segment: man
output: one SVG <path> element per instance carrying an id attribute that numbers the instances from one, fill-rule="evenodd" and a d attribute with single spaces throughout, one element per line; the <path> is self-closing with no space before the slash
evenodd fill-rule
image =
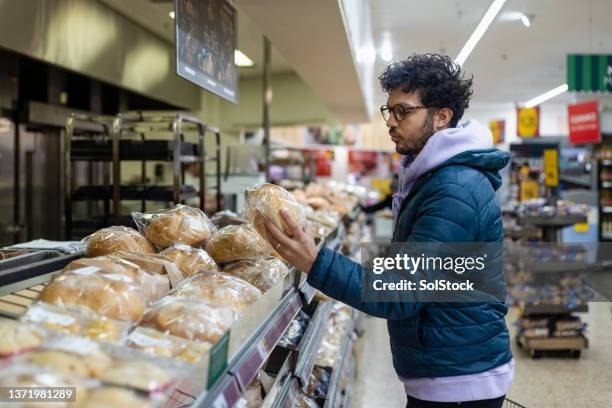
<path id="1" fill-rule="evenodd" d="M 400 185 L 393 202 L 395 225 L 393 242 L 503 242 L 503 228 L 500 208 L 495 199 L 495 191 L 502 184 L 498 171 L 507 165 L 510 155 L 492 148 L 492 136 L 487 129 L 475 122 L 458 123 L 471 98 L 472 79 L 465 79 L 462 71 L 446 56 L 428 54 L 411 56 L 404 61 L 391 64 L 379 78 L 388 100 L 381 110 L 397 152 L 404 155 L 400 172 Z M 317 251 L 311 239 L 281 210 L 292 231 L 289 237 L 269 221 L 266 226 L 277 241 L 277 250 L 287 261 L 308 274 L 308 283 L 330 296 L 371 315 L 387 319 L 395 370 L 404 384 L 408 399 L 408 407 L 464 407 L 501 407 L 514 375 L 514 363 L 509 346 L 509 336 L 504 319 L 508 309 L 503 302 L 469 303 L 364 302 L 361 298 L 361 266 L 343 256 L 328 249 Z"/>

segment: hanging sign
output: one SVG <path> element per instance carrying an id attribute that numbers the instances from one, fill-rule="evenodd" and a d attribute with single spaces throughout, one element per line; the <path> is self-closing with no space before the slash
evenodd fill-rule
<path id="1" fill-rule="evenodd" d="M 612 93 L 612 55 L 574 55 L 567 55 L 567 82 L 569 91 L 586 92 Z"/>
<path id="2" fill-rule="evenodd" d="M 491 131 L 493 138 L 493 142 L 495 145 L 504 143 L 505 139 L 505 120 L 490 120 L 489 123 L 489 127 Z"/>
<path id="3" fill-rule="evenodd" d="M 601 137 L 599 120 L 598 101 L 590 101 L 574 104 L 568 106 L 569 136 L 569 143 L 576 144 L 601 143 Z"/>
<path id="4" fill-rule="evenodd" d="M 524 138 L 528 138 L 535 137 L 539 136 L 540 112 L 538 107 L 534 107 L 532 108 L 517 108 L 517 136 Z"/>
<path id="5" fill-rule="evenodd" d="M 558 149 L 545 149 L 544 152 L 544 165 L 545 181 L 545 185 L 551 187 L 555 187 L 559 184 L 558 169 Z"/>

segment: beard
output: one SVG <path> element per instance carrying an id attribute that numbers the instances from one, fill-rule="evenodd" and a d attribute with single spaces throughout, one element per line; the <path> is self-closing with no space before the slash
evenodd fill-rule
<path id="1" fill-rule="evenodd" d="M 431 136 L 435 133 L 434 129 L 433 118 L 434 117 L 433 112 L 428 112 L 425 121 L 419 130 L 418 134 L 409 141 L 406 146 L 402 146 L 396 145 L 396 152 L 403 155 L 409 155 L 416 156 L 423 148 Z"/>

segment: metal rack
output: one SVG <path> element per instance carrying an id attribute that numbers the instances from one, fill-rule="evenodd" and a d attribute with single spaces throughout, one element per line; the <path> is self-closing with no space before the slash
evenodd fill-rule
<path id="1" fill-rule="evenodd" d="M 66 120 L 64 168 L 65 188 L 65 237 L 72 238 L 76 228 L 78 238 L 104 226 L 130 223 L 130 219 L 121 216 L 121 200 L 141 201 L 141 210 L 146 211 L 146 201 L 170 202 L 177 204 L 191 198 L 199 197 L 199 207 L 204 210 L 208 188 L 205 168 L 206 162 L 216 162 L 215 172 L 216 182 L 215 187 L 217 208 L 221 208 L 220 151 L 220 133 L 218 129 L 207 126 L 196 118 L 182 114 L 162 114 L 138 112 L 117 115 L 113 118 L 73 113 Z M 172 186 L 152 186 L 146 184 L 146 162 L 172 162 Z M 121 162 L 141 162 L 141 179 L 138 185 L 121 185 Z M 92 216 L 94 202 L 103 201 L 103 215 L 89 220 L 74 221 L 74 205 L 76 201 L 88 201 L 88 217 Z M 185 176 L 184 164 L 199 163 L 199 190 L 183 184 Z M 85 162 L 89 164 L 87 185 L 78 187 L 73 175 L 74 162 Z M 214 135 L 215 147 L 213 155 L 206 155 L 205 137 L 209 134 Z M 185 142 L 186 132 L 197 132 L 198 143 Z M 150 139 L 150 134 L 173 134 L 171 139 Z M 101 163 L 102 183 L 96 185 L 95 181 L 100 169 L 95 167 L 95 163 Z"/>

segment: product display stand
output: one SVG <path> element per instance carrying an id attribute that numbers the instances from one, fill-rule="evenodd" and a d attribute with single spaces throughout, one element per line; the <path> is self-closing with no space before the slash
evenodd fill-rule
<path id="1" fill-rule="evenodd" d="M 521 217 L 522 223 L 536 227 L 542 228 L 542 242 L 559 242 L 559 233 L 564 228 L 579 223 L 586 223 L 588 218 L 584 215 L 538 216 L 536 215 L 525 215 Z"/>
<path id="2" fill-rule="evenodd" d="M 193 198 L 199 198 L 199 208 L 204 209 L 208 188 L 205 175 L 205 164 L 210 161 L 216 162 L 216 181 L 217 209 L 221 206 L 220 175 L 220 134 L 218 130 L 207 126 L 194 117 L 181 114 L 152 114 L 140 112 L 116 115 L 113 119 L 72 113 L 66 121 L 64 166 L 65 174 L 65 236 L 69 239 L 78 239 L 98 229 L 111 225 L 133 225 L 129 215 L 121 215 L 121 201 L 141 201 L 141 210 L 145 212 L 147 200 L 177 204 Z M 172 186 L 154 186 L 147 184 L 146 162 L 172 162 Z M 130 162 L 141 162 L 141 174 L 140 183 L 135 185 L 121 185 L 121 163 Z M 199 189 L 184 184 L 184 164 L 199 163 Z M 88 166 L 88 185 L 78 185 L 73 169 L 76 162 L 85 162 Z M 88 220 L 74 220 L 74 203 L 78 201 L 88 202 Z M 205 147 L 205 136 L 214 135 L 215 149 L 212 155 L 207 155 Z M 187 132 L 197 133 L 198 143 L 191 143 L 184 141 Z M 99 201 L 103 202 L 103 214 L 99 217 L 94 209 Z M 95 183 L 102 177 L 102 184 Z M 159 139 L 160 133 L 167 139 Z"/>

